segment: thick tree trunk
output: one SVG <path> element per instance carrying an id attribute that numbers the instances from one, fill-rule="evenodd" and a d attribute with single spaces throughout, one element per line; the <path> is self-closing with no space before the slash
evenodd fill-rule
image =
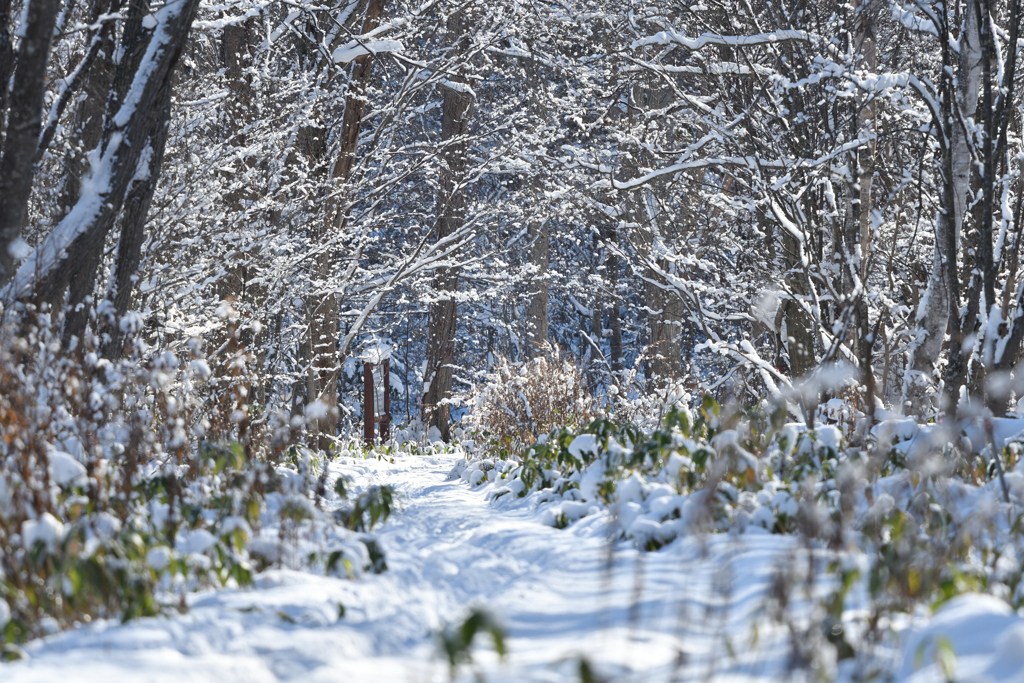
<path id="1" fill-rule="evenodd" d="M 136 69 L 120 69 L 114 85 L 118 92 L 125 93 L 132 87 L 132 98 L 123 97 L 108 109 L 104 137 L 97 152 L 97 161 L 93 168 L 90 191 L 83 195 L 68 214 L 47 236 L 17 273 L 6 292 L 8 299 L 21 298 L 41 284 L 58 289 L 67 285 L 72 263 L 102 244 L 120 212 L 127 191 L 137 171 L 139 162 L 148 139 L 161 117 L 161 104 L 169 97 L 173 71 L 184 45 L 196 13 L 199 0 L 172 0 L 163 7 L 157 26 L 145 29 L 149 43 Z M 122 67 L 130 62 L 127 56 L 122 58 Z M 146 74 L 145 80 L 137 77 Z"/>
<path id="2" fill-rule="evenodd" d="M 119 65 L 114 70 L 111 56 L 106 64 L 100 64 L 90 71 L 86 91 L 87 98 L 95 93 L 99 97 L 90 104 L 88 98 L 82 106 L 90 106 L 90 115 L 109 119 L 128 95 L 140 67 L 153 33 L 144 27 L 144 19 L 149 12 L 148 0 L 131 0 L 125 18 Z M 107 233 L 112 226 L 106 226 L 102 234 L 75 241 L 66 249 L 68 257 L 61 268 L 52 270 L 36 284 L 36 294 L 54 305 L 62 301 L 66 289 L 70 288 L 70 309 L 64 332 L 65 344 L 74 336 L 81 336 L 88 319 L 88 312 L 85 308 L 85 299 L 92 294 Z M 85 130 L 81 147 L 87 150 L 94 150 L 106 136 L 109 141 L 111 134 L 104 121 L 89 120 L 87 125 L 91 128 L 99 123 L 104 126 L 98 133 L 95 129 Z M 62 215 L 66 215 L 80 198 L 81 178 L 70 179 L 61 200 L 68 202 L 62 208 Z M 170 87 L 161 90 L 154 106 L 154 112 L 162 111 L 162 101 L 170 98 Z M 83 151 L 82 166 L 78 170 L 84 173 L 90 170 Z M 93 9 L 98 13 L 103 9 L 97 6 Z"/>
<path id="3" fill-rule="evenodd" d="M 11 32 L 11 0 L 0 0 L 0 156 L 3 152 L 6 123 L 5 115 L 8 105 L 10 80 L 15 64 Z"/>
<path id="4" fill-rule="evenodd" d="M 641 204 L 639 214 L 644 220 L 639 223 L 639 245 L 643 251 L 645 259 L 656 259 L 652 268 L 644 269 L 648 280 L 644 287 L 649 335 L 647 351 L 650 388 L 660 392 L 682 379 L 683 372 L 682 353 L 682 334 L 685 305 L 678 293 L 671 290 L 663 275 L 671 272 L 674 266 L 665 259 L 657 259 L 652 252 L 657 240 L 674 237 L 662 233 L 663 229 L 672 229 L 676 226 L 671 222 L 663 226 L 653 209 L 654 196 L 651 190 L 645 189 L 636 197 Z M 681 210 L 688 220 L 692 220 L 691 213 L 685 208 Z"/>
<path id="5" fill-rule="evenodd" d="M 88 69 L 82 88 L 79 104 L 75 111 L 71 138 L 74 142 L 67 155 L 59 198 L 60 216 L 64 216 L 79 199 L 82 180 L 89 171 L 87 153 L 96 148 L 102 138 L 105 112 L 114 78 L 114 55 L 116 43 L 113 31 L 105 30 L 98 36 L 99 46 L 95 61 Z M 90 20 L 94 25 L 110 7 L 109 0 L 94 0 L 90 13 Z"/>
<path id="6" fill-rule="evenodd" d="M 813 320 L 805 308 L 805 302 L 788 299 L 781 304 L 786 326 L 784 342 L 788 351 L 791 378 L 797 379 L 805 377 L 816 365 Z M 802 269 L 801 242 L 787 230 L 781 230 L 782 240 L 782 248 L 787 271 L 786 282 L 787 287 L 794 297 L 803 297 L 807 295 Z M 813 405 L 806 408 L 813 410 Z"/>
<path id="7" fill-rule="evenodd" d="M 858 134 L 869 139 L 858 148 L 856 155 L 857 185 L 854 191 L 853 219 L 858 243 L 857 263 L 859 267 L 858 276 L 862 293 L 857 297 L 855 315 L 857 326 L 857 337 L 856 350 L 860 371 L 866 421 L 864 430 L 869 430 L 874 421 L 876 384 L 872 359 L 874 340 L 869 318 L 869 308 L 866 296 L 869 273 L 871 242 L 871 215 L 873 208 L 872 191 L 876 150 L 875 133 L 876 102 L 870 98 L 861 104 L 857 115 Z M 859 67 L 873 74 L 877 66 L 877 38 L 875 32 L 877 8 L 878 3 L 873 0 L 864 0 L 858 9 L 854 30 L 857 50 L 860 56 Z"/>
<path id="8" fill-rule="evenodd" d="M 967 0 L 961 32 L 956 92 L 944 95 L 941 104 L 946 121 L 940 123 L 946 130 L 950 148 L 943 155 L 943 204 L 935 223 L 935 250 L 934 261 L 926 292 L 917 311 L 918 330 L 911 345 L 909 361 L 903 384 L 904 409 L 911 414 L 920 414 L 927 408 L 929 395 L 935 394 L 935 365 L 940 356 L 946 333 L 950 334 L 949 359 L 945 374 L 946 407 L 954 411 L 966 373 L 966 367 L 959 344 L 963 339 L 959 314 L 959 278 L 957 260 L 960 237 L 971 187 L 971 156 L 967 132 L 963 122 L 973 118 L 976 112 L 981 73 L 981 49 L 975 0 Z M 956 106 L 950 100 L 955 96 Z"/>
<path id="9" fill-rule="evenodd" d="M 960 35 L 960 50 L 957 71 L 957 111 L 953 111 L 952 154 L 954 217 L 955 241 L 959 244 L 967 209 L 971 201 L 972 169 L 970 134 L 967 128 L 976 116 L 982 76 L 982 59 L 981 38 L 978 19 L 979 11 L 978 0 L 967 0 L 964 9 L 964 20 Z"/>
<path id="10" fill-rule="evenodd" d="M 436 299 L 429 305 L 427 343 L 427 364 L 424 378 L 425 390 L 422 407 L 424 424 L 438 429 L 444 442 L 450 441 L 450 407 L 448 402 L 451 396 L 457 320 L 456 292 L 458 288 L 459 269 L 455 267 L 441 267 L 436 272 L 433 283 Z M 460 230 L 464 221 L 466 206 L 465 192 L 462 186 L 466 174 L 469 126 L 475 104 L 472 91 L 456 86 L 445 88 L 442 106 L 441 137 L 443 147 L 440 174 L 438 207 L 437 240 L 443 240 Z M 465 32 L 468 25 L 464 11 L 449 18 L 448 31 L 457 50 L 464 51 L 467 43 Z"/>
<path id="11" fill-rule="evenodd" d="M 65 163 L 65 173 L 59 197 L 60 217 L 64 217 L 79 199 L 82 180 L 89 171 L 87 152 L 96 148 L 102 139 L 106 106 L 114 79 L 114 52 L 116 47 L 113 33 L 106 24 L 99 35 L 99 49 L 94 63 L 90 66 L 82 90 L 82 98 L 75 112 L 73 144 Z M 90 311 L 89 298 L 93 295 L 102 253 L 102 243 L 98 245 L 78 263 L 69 278 L 69 298 L 62 339 L 63 345 L 67 348 L 74 337 L 81 338 L 88 323 Z M 109 0 L 94 0 L 89 19 L 94 25 L 110 6 Z M 56 304 L 64 293 L 60 290 L 50 292 L 50 304 Z"/>
<path id="12" fill-rule="evenodd" d="M 548 315 L 549 293 L 548 279 L 549 259 L 549 222 L 546 218 L 529 223 L 530 261 L 533 268 L 533 275 L 529 284 L 529 302 L 526 314 L 526 347 L 529 357 L 533 358 L 544 354 L 548 346 Z"/>
<path id="13" fill-rule="evenodd" d="M 868 100 L 862 103 L 858 112 L 858 124 L 859 134 L 868 137 L 868 141 L 857 150 L 858 186 L 856 190 L 856 202 L 855 219 L 859 241 L 860 279 L 866 284 L 871 235 L 872 190 L 876 147 L 875 135 L 876 102 L 869 96 Z M 863 0 L 858 10 L 854 29 L 856 34 L 857 50 L 860 56 L 860 67 L 873 74 L 877 68 L 877 38 L 875 32 L 877 5 L 876 0 Z"/>
<path id="14" fill-rule="evenodd" d="M 618 287 L 619 279 L 619 259 L 611 245 L 616 245 L 618 230 L 616 225 L 609 222 L 607 217 L 602 217 L 595 246 L 599 251 L 603 245 L 606 251 L 603 263 L 599 264 L 597 268 L 599 276 L 604 280 L 604 288 L 598 287 L 594 298 L 594 319 L 593 330 L 596 336 L 594 341 L 599 345 L 606 336 L 609 340 L 609 368 L 614 381 L 618 381 L 623 369 L 621 322 L 619 312 Z M 604 318 L 607 311 L 607 327 L 604 326 Z"/>
<path id="15" fill-rule="evenodd" d="M 312 359 L 307 386 L 307 395 L 310 400 L 316 399 L 328 406 L 327 417 L 313 421 L 308 427 L 319 449 L 327 450 L 336 432 L 338 416 L 338 401 L 337 384 L 342 360 L 338 356 L 338 343 L 341 297 L 331 285 L 332 273 L 339 259 L 337 249 L 328 247 L 321 250 L 315 265 L 319 287 L 324 291 L 311 297 L 308 307 L 310 312 L 309 333 L 309 345 Z M 364 55 L 353 60 L 340 135 L 340 148 L 331 172 L 329 191 L 332 195 L 327 208 L 325 222 L 318 234 L 319 241 L 331 243 L 340 239 L 347 217 L 345 213 L 346 198 L 344 192 L 354 167 L 361 124 L 366 104 L 365 91 L 371 75 L 374 56 Z M 386 0 L 368 0 L 361 33 L 366 34 L 379 26 Z"/>
<path id="16" fill-rule="evenodd" d="M 146 173 L 140 174 L 143 178 L 132 185 L 124 205 L 115 259 L 106 298 L 112 305 L 111 317 L 106 321 L 102 350 L 105 357 L 116 360 L 122 356 L 124 349 L 124 333 L 121 328 L 120 321 L 128 311 L 134 288 L 134 280 L 141 258 L 141 250 L 145 237 L 144 226 L 156 187 L 167 141 L 170 117 L 170 92 L 168 91 L 158 108 L 159 117 L 150 134 L 147 145 L 151 152 Z"/>
<path id="17" fill-rule="evenodd" d="M 663 221 L 659 219 L 656 196 L 666 189 L 662 181 L 634 193 L 630 203 L 630 220 L 636 227 L 636 242 L 643 253 L 643 258 L 653 266 L 644 267 L 643 274 L 647 280 L 644 285 L 644 298 L 647 310 L 648 341 L 647 354 L 649 358 L 647 366 L 651 389 L 662 390 L 681 379 L 683 373 L 681 341 L 685 306 L 678 293 L 670 291 L 664 276 L 673 266 L 665 258 L 660 258 L 654 253 L 656 245 L 663 240 L 671 242 L 679 229 L 679 224 L 693 223 L 693 217 L 687 206 L 680 208 L 681 216 L 675 220 Z M 675 92 L 654 81 L 633 87 L 633 103 L 637 109 L 659 110 L 669 106 Z M 657 163 L 649 152 L 640 145 L 629 150 L 625 164 L 630 174 L 639 174 L 638 163 L 648 167 Z M 632 118 L 633 108 L 629 110 Z"/>
<path id="18" fill-rule="evenodd" d="M 549 348 L 549 310 L 550 219 L 541 209 L 544 205 L 544 185 L 542 159 L 546 150 L 539 150 L 532 160 L 529 181 L 530 191 L 527 196 L 533 203 L 527 210 L 534 214 L 528 225 L 528 236 L 530 241 L 529 262 L 533 270 L 533 275 L 528 285 L 528 295 L 529 301 L 525 317 L 524 334 L 527 355 L 532 358 L 545 354 Z M 529 110 L 536 129 L 534 134 L 542 138 L 549 122 L 549 113 L 546 98 L 546 84 L 550 76 L 539 61 L 531 57 L 525 64 L 529 78 Z"/>
<path id="19" fill-rule="evenodd" d="M 457 309 L 454 295 L 458 287 L 459 269 L 454 267 L 438 268 L 432 285 L 439 298 L 429 305 L 427 349 L 427 363 L 425 379 L 427 386 L 423 401 L 424 423 L 431 427 L 437 427 L 446 443 L 450 438 L 450 410 L 447 402 L 451 395 L 457 318 Z M 467 136 L 474 103 L 471 93 L 449 88 L 445 90 L 442 108 L 442 140 L 445 146 L 441 165 L 437 236 L 438 241 L 447 238 L 462 227 L 465 211 L 465 194 L 461 185 L 466 173 Z"/>
<path id="20" fill-rule="evenodd" d="M 916 315 L 917 330 L 911 343 L 910 356 L 903 380 L 902 399 L 905 411 L 912 415 L 921 415 L 928 407 L 935 390 L 936 363 L 940 357 L 948 318 L 949 288 L 945 277 L 944 256 L 946 231 L 953 231 L 950 222 L 940 210 L 935 221 L 935 244 L 932 268 L 925 293 L 921 298 Z"/>
<path id="21" fill-rule="evenodd" d="M 7 114 L 8 127 L 3 145 L 3 154 L 0 158 L 0 286 L 5 285 L 14 275 L 15 256 L 10 250 L 19 239 L 24 224 L 35 171 L 35 154 L 42 124 L 43 102 L 51 44 L 57 15 L 61 4 L 61 0 L 30 0 L 25 17 L 26 24 L 20 42 L 9 100 L 12 105 Z M 5 60 L 0 53 L 0 71 Z"/>
<path id="22" fill-rule="evenodd" d="M 951 111 L 950 150 L 944 185 L 944 211 L 952 216 L 952 234 L 945 237 L 946 250 L 943 256 L 949 290 L 947 313 L 947 330 L 949 337 L 948 360 L 944 377 L 944 400 L 941 409 L 945 412 L 955 412 L 960 396 L 960 391 L 967 379 L 969 361 L 972 350 L 963 348 L 965 339 L 974 332 L 974 324 L 978 317 L 978 308 L 982 281 L 975 272 L 969 284 L 966 316 L 961 318 L 960 284 L 957 257 L 964 222 L 972 194 L 972 163 L 969 125 L 976 115 L 982 75 L 982 57 L 978 0 L 967 0 L 964 9 L 963 22 L 959 39 L 959 52 L 955 95 L 956 107 Z M 981 262 L 985 250 L 980 243 L 974 245 L 976 259 Z"/>
<path id="23" fill-rule="evenodd" d="M 1006 340 L 1001 349 L 997 346 L 994 361 L 996 371 L 1006 372 L 1017 364 L 1024 332 L 1024 288 L 1019 287 L 1015 278 L 1021 246 L 1021 240 L 1024 235 L 1021 222 L 1024 217 L 1024 183 L 1017 179 L 1017 205 L 1010 219 L 1018 231 L 1010 261 L 1009 274 L 1003 289 L 1001 318 L 1005 321 L 1000 331 Z M 998 130 L 995 158 L 1000 165 L 1000 172 L 1005 173 L 1011 161 L 1005 153 L 1009 129 L 1013 120 L 1016 66 L 1019 53 L 1018 41 L 1022 18 L 1020 0 L 1012 0 L 1008 17 L 1009 33 L 1003 72 L 1003 80 L 995 120 Z M 1012 296 L 1016 296 L 1015 315 L 1011 321 L 1007 316 Z M 1005 400 L 995 406 L 1000 414 L 1005 412 L 1006 404 Z"/>
<path id="24" fill-rule="evenodd" d="M 978 4 L 979 11 L 983 12 L 981 39 L 983 72 L 982 77 L 983 84 L 981 110 L 983 139 L 982 144 L 982 200 L 977 207 L 977 220 L 981 244 L 980 261 L 983 278 L 983 298 L 982 309 L 987 322 L 984 332 L 982 363 L 984 370 L 997 370 L 1002 368 L 996 351 L 997 345 L 1006 330 L 1002 307 L 995 291 L 998 265 L 994 262 L 993 243 L 993 223 L 996 210 L 997 166 L 998 141 L 1002 135 L 998 128 L 1001 117 L 995 102 L 993 67 L 997 65 L 996 37 L 992 28 L 992 23 L 984 20 L 988 15 L 988 2 Z M 987 386 L 983 390 L 987 404 L 995 414 L 1001 415 L 1005 413 L 1009 396 L 1000 391 L 990 392 Z M 1018 7 L 1013 7 L 1008 18 L 1012 24 L 1018 23 L 1014 12 Z M 1016 58 L 1016 45 L 1014 41 L 1010 54 L 1011 58 Z M 1013 96 L 1009 91 L 1002 96 Z"/>
<path id="25" fill-rule="evenodd" d="M 661 390 L 681 380 L 684 372 L 682 357 L 682 330 L 685 307 L 679 295 L 649 283 L 647 287 L 647 298 L 649 310 L 649 365 L 653 389 Z M 658 266 L 664 270 L 670 267 L 668 263 L 662 262 Z"/>

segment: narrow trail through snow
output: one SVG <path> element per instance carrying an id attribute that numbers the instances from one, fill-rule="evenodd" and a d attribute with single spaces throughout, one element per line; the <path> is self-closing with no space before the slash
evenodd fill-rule
<path id="1" fill-rule="evenodd" d="M 784 671 L 785 647 L 768 648 L 770 627 L 763 617 L 763 596 L 773 571 L 792 549 L 791 540 L 774 535 L 683 539 L 656 553 L 640 553 L 625 542 L 610 543 L 608 513 L 589 516 L 564 531 L 545 525 L 534 502 L 519 500 L 488 501 L 489 487 L 475 488 L 447 479 L 454 457 L 397 457 L 394 462 L 342 459 L 330 466 L 351 478 L 356 489 L 375 484 L 395 486 L 402 508 L 375 534 L 390 565 L 387 572 L 350 581 L 284 569 L 265 571 L 250 589 L 207 592 L 193 597 L 187 614 L 139 620 L 128 624 L 96 623 L 29 644 L 29 660 L 0 667 L 2 681 L 164 681 L 260 683 L 264 681 L 439 681 L 448 679 L 448 667 L 439 654 L 437 632 L 479 605 L 494 614 L 508 633 L 509 659 L 500 663 L 485 638 L 474 649 L 474 659 L 489 681 L 577 681 L 579 656 L 585 656 L 616 681 L 705 680 L 761 680 Z M 752 623 L 760 624 L 759 647 L 751 647 Z M 469 668 L 460 672 L 460 680 L 473 680 Z"/>

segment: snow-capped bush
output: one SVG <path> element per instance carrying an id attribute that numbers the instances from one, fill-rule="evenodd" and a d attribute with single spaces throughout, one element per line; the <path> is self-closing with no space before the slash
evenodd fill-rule
<path id="1" fill-rule="evenodd" d="M 581 429 L 556 429 L 525 450 L 521 462 L 493 460 L 486 453 L 459 462 L 450 474 L 472 485 L 490 483 L 489 497 L 505 506 L 518 497 L 539 505 L 549 525 L 566 529 L 584 518 L 600 516 L 618 536 L 653 551 L 679 538 L 699 533 L 790 534 L 830 569 L 831 583 L 815 606 L 818 631 L 790 610 L 794 592 L 823 594 L 811 585 L 814 573 L 781 569 L 768 611 L 800 635 L 801 657 L 818 657 L 811 650 L 829 642 L 833 659 L 864 657 L 866 669 L 885 669 L 872 655 L 893 615 L 940 604 L 964 592 L 985 591 L 1004 599 L 1015 609 L 1024 606 L 1024 585 L 1019 558 L 1024 556 L 1024 537 L 1019 510 L 1024 501 L 1024 469 L 1017 456 L 1020 447 L 1011 441 L 996 455 L 957 450 L 947 427 L 927 426 L 911 431 L 880 424 L 866 441 L 850 444 L 844 430 L 863 416 L 838 413 L 837 422 L 808 429 L 805 424 L 786 421 L 785 407 L 765 405 L 755 410 L 728 409 L 705 397 L 699 410 L 672 409 L 658 429 L 646 431 L 607 419 L 597 419 Z M 1004 494 L 998 462 L 1006 469 Z"/>
<path id="2" fill-rule="evenodd" d="M 156 614 L 166 607 L 184 605 L 184 593 L 208 586 L 243 586 L 251 582 L 253 570 L 272 565 L 308 565 L 323 571 L 333 550 L 344 556 L 347 576 L 387 566 L 371 539 L 356 534 L 387 518 L 393 502 L 389 488 L 359 495 L 348 512 L 335 519 L 335 510 L 345 506 L 344 489 L 333 494 L 326 510 L 321 510 L 317 482 L 325 468 L 321 456 L 287 443 L 297 434 L 290 421 L 272 416 L 253 426 L 249 412 L 249 383 L 238 327 L 230 317 L 215 336 L 224 340 L 210 357 L 194 339 L 175 352 L 133 338 L 131 357 L 117 363 L 101 360 L 87 338 L 84 347 L 64 352 L 47 316 L 27 309 L 10 316 L 0 335 L 0 617 L 0 643 L 15 643 L 95 618 L 128 618 Z"/>
<path id="3" fill-rule="evenodd" d="M 650 433 L 604 418 L 593 421 L 580 432 L 570 429 L 556 430 L 524 452 L 522 463 L 498 474 L 505 485 L 494 492 L 495 497 L 511 494 L 522 497 L 533 493 L 563 501 L 552 517 L 552 522 L 562 527 L 590 513 L 591 508 L 608 508 L 616 515 L 623 532 L 643 546 L 654 548 L 693 531 L 758 528 L 765 532 L 792 530 L 796 516 L 794 496 L 801 479 L 775 477 L 774 471 L 805 472 L 801 467 L 805 461 L 820 466 L 835 457 L 841 438 L 832 427 L 823 427 L 821 440 L 795 426 L 780 423 L 785 414 L 747 416 L 739 412 L 721 417 L 719 405 L 708 397 L 695 415 L 685 408 L 672 408 L 660 428 Z M 457 474 L 464 478 L 478 466 L 468 461 Z M 469 483 L 479 478 L 469 474 Z"/>
<path id="4" fill-rule="evenodd" d="M 487 381 L 466 401 L 473 407 L 468 419 L 469 428 L 491 444 L 500 457 L 517 456 L 522 450 L 553 429 L 564 426 L 571 427 L 585 423 L 592 417 L 595 405 L 582 372 L 573 359 L 563 356 L 557 346 L 552 346 L 548 356 L 541 356 L 516 365 L 502 358 L 494 372 L 487 376 Z"/>

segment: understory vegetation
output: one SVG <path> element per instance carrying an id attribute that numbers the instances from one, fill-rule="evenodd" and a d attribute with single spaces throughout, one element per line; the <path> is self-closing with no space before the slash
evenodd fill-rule
<path id="1" fill-rule="evenodd" d="M 5 658 L 19 658 L 17 643 L 99 618 L 129 619 L 186 607 L 186 594 L 207 587 L 245 587 L 256 572 L 271 566 L 299 567 L 345 577 L 386 570 L 386 560 L 368 532 L 387 519 L 397 502 L 387 486 L 349 492 L 344 479 L 327 480 L 326 459 L 350 451 L 342 443 L 329 454 L 312 452 L 298 441 L 305 421 L 281 416 L 253 420 L 248 403 L 247 352 L 236 343 L 240 330 L 227 320 L 220 355 L 207 358 L 196 343 L 186 351 L 186 359 L 137 344 L 139 354 L 116 364 L 103 361 L 87 347 L 73 355 L 62 353 L 47 315 L 32 313 L 17 330 L 6 330 L 10 343 L 0 346 L 0 611 L 0 633 Z"/>
<path id="2" fill-rule="evenodd" d="M 881 644 L 901 619 L 976 590 L 1021 608 L 1024 399 L 1024 6 L 1021 0 L 721 0 L 709 4 L 664 0 L 0 0 L 0 640 L 9 659 L 28 641 L 98 619 L 128 619 L 183 609 L 196 590 L 246 586 L 261 569 L 285 566 L 350 578 L 389 566 L 372 533 L 402 503 L 390 488 L 338 479 L 337 457 L 466 456 L 452 474 L 488 490 L 496 506 L 534 503 L 560 529 L 612 518 L 614 538 L 654 553 L 688 536 L 773 534 L 792 540 L 793 556 L 771 591 L 768 612 L 792 634 L 794 664 L 827 672 L 840 660 L 883 671 Z M 473 634 L 497 633 L 482 616 L 444 642 L 451 671 L 467 666 Z"/>
<path id="3" fill-rule="evenodd" d="M 548 524 L 563 529 L 595 515 L 609 521 L 612 535 L 654 552 L 678 538 L 715 534 L 778 534 L 793 537 L 792 553 L 779 567 L 766 602 L 766 614 L 791 632 L 792 667 L 809 668 L 828 681 L 835 677 L 838 662 L 853 661 L 858 676 L 869 678 L 892 674 L 891 635 L 902 618 L 925 616 L 960 594 L 979 592 L 994 595 L 1016 610 L 1024 606 L 1021 559 L 1024 555 L 1024 467 L 1021 462 L 1024 422 L 1009 419 L 1014 436 L 994 444 L 991 419 L 982 412 L 956 422 L 924 425 L 890 416 L 865 434 L 866 416 L 846 399 L 836 397 L 819 407 L 814 425 L 791 421 L 792 405 L 767 401 L 753 408 L 722 404 L 708 396 L 661 406 L 664 417 L 655 429 L 642 429 L 612 413 L 573 426 L 556 428 L 510 452 L 508 435 L 485 437 L 474 455 L 460 460 L 449 475 L 473 486 L 486 486 L 495 505 L 509 505 L 517 498 L 541 507 Z M 834 394 L 850 396 L 848 381 L 840 383 Z M 988 445 L 977 449 L 969 439 L 982 440 L 988 429 Z"/>

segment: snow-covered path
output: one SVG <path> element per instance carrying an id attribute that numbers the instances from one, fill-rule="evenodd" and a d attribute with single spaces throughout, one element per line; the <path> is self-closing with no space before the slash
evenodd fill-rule
<path id="1" fill-rule="evenodd" d="M 578 681 L 578 657 L 585 656 L 616 681 L 786 680 L 787 643 L 764 614 L 764 596 L 773 572 L 792 550 L 792 539 L 776 536 L 718 536 L 705 540 L 683 539 L 656 553 L 640 553 L 624 543 L 608 544 L 608 516 L 595 514 L 562 531 L 543 524 L 536 506 L 525 501 L 488 502 L 487 490 L 445 479 L 453 463 L 452 457 L 398 457 L 394 463 L 344 459 L 331 466 L 351 477 L 356 487 L 385 483 L 395 487 L 403 506 L 376 535 L 387 556 L 389 571 L 352 581 L 281 569 L 261 573 L 252 589 L 198 594 L 185 615 L 140 620 L 129 624 L 97 623 L 28 645 L 29 660 L 0 667 L 1 681 L 164 681 L 260 683 L 264 681 L 432 681 L 448 679 L 448 667 L 439 654 L 437 634 L 444 624 L 459 621 L 474 605 L 490 609 L 508 632 L 509 659 L 500 663 L 485 639 L 473 652 L 488 681 Z M 472 671 L 463 669 L 459 680 L 472 680 Z"/>
<path id="2" fill-rule="evenodd" d="M 786 541 L 777 537 L 752 537 L 708 547 L 705 559 L 699 544 L 674 544 L 668 552 L 640 554 L 625 544 L 608 545 L 606 516 L 590 517 L 564 531 L 542 524 L 534 506 L 515 500 L 497 507 L 486 500 L 486 491 L 445 479 L 454 462 L 452 457 L 399 457 L 394 464 L 373 460 L 343 460 L 332 466 L 352 477 L 356 486 L 391 484 L 403 506 L 377 534 L 390 570 L 351 581 L 282 570 L 264 572 L 251 590 L 210 592 L 196 597 L 187 615 L 142 620 L 125 625 L 98 623 L 29 645 L 30 660 L 0 669 L 4 681 L 129 680 L 247 681 L 427 681 L 448 677 L 447 665 L 438 654 L 437 632 L 444 624 L 461 619 L 473 605 L 487 607 L 509 633 L 509 660 L 501 665 L 485 639 L 474 653 L 491 680 L 555 680 L 577 668 L 576 658 L 583 653 L 612 673 L 635 672 L 634 680 L 670 679 L 682 655 L 693 669 L 695 658 L 724 629 L 732 632 L 757 608 L 754 599 Z M 746 566 L 744 585 L 731 596 L 726 625 L 711 606 L 729 593 L 729 577 L 696 569 L 728 564 L 725 555 Z M 702 657 L 704 666 L 733 667 L 730 663 Z M 345 607 L 345 617 L 338 619 L 338 604 Z M 707 642 L 693 637 L 705 630 Z"/>

